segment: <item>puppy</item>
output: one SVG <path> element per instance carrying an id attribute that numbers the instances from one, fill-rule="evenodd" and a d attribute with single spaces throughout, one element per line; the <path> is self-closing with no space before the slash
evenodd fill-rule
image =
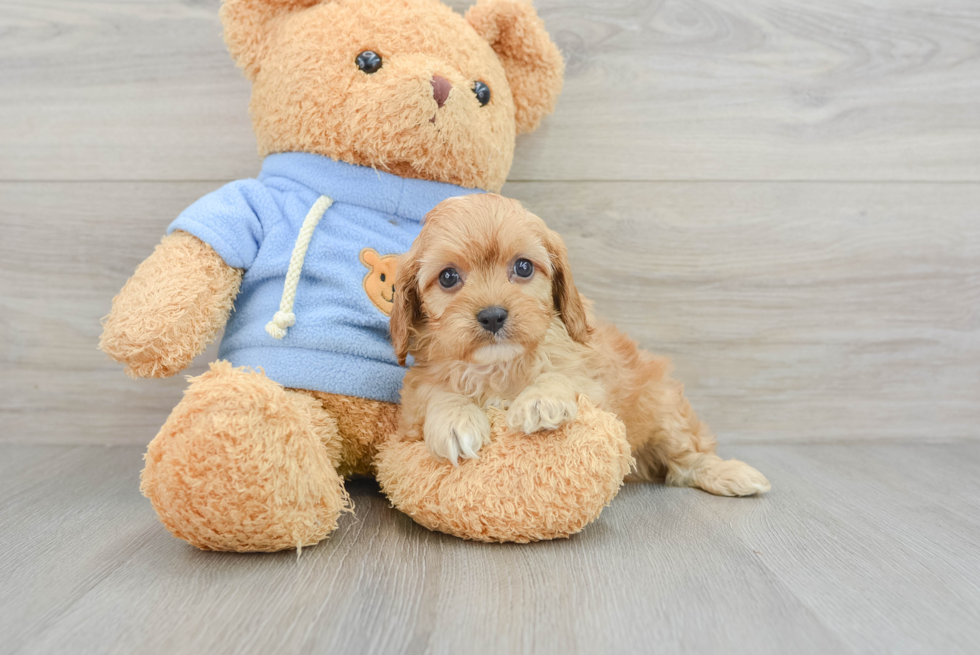
<path id="1" fill-rule="evenodd" d="M 400 363 L 410 354 L 415 360 L 403 383 L 400 420 L 403 434 L 424 439 L 432 455 L 457 463 L 459 458 L 474 458 L 491 437 L 484 406 L 505 408 L 508 427 L 528 434 L 557 428 L 576 417 L 577 397 L 583 393 L 597 406 L 618 416 L 624 423 L 637 467 L 635 477 L 680 486 L 694 486 L 717 495 L 744 496 L 770 490 L 768 479 L 746 463 L 718 458 L 712 433 L 700 422 L 683 394 L 682 385 L 670 377 L 670 361 L 641 350 L 613 326 L 596 320 L 574 285 L 565 247 L 559 236 L 517 202 L 491 193 L 447 199 L 427 214 L 423 229 L 409 251 L 398 262 L 390 333 Z"/>

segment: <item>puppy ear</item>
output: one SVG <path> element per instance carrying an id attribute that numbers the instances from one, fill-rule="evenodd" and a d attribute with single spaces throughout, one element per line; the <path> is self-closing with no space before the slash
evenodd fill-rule
<path id="1" fill-rule="evenodd" d="M 560 52 L 545 30 L 543 23 L 527 0 L 480 0 L 466 12 L 466 20 L 491 46 L 503 64 L 514 99 L 517 134 L 534 131 L 544 116 L 552 112 L 563 84 L 564 63 Z"/>
<path id="2" fill-rule="evenodd" d="M 395 286 L 392 310 L 390 316 L 390 332 L 393 345 L 399 365 L 404 366 L 408 355 L 411 335 L 416 331 L 423 321 L 420 292 L 418 286 L 419 262 L 415 246 L 400 258 L 397 266 L 394 285 Z"/>
<path id="3" fill-rule="evenodd" d="M 270 44 L 270 36 L 275 26 L 276 19 L 291 12 L 298 11 L 319 4 L 320 0 L 223 0 L 220 12 L 220 17 L 224 30 L 224 40 L 233 58 L 239 67 L 243 68 L 248 79 L 253 81 L 261 68 L 261 63 Z"/>
<path id="4" fill-rule="evenodd" d="M 551 258 L 552 268 L 552 294 L 554 305 L 562 320 L 570 337 L 575 341 L 582 344 L 586 343 L 593 329 L 588 323 L 587 315 L 583 301 L 573 281 L 566 248 L 560 237 L 556 232 L 548 230 L 545 242 Z"/>

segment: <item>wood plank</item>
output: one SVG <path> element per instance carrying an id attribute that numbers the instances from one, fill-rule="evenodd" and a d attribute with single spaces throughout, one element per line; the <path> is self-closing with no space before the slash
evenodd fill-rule
<path id="1" fill-rule="evenodd" d="M 511 178 L 515 180 L 750 180 L 980 180 L 980 55 L 976 47 L 980 7 L 974 0 L 932 0 L 783 2 L 779 0 L 692 0 L 682 3 L 653 0 L 537 0 L 540 13 L 568 59 L 567 84 L 556 114 L 535 134 L 521 138 Z M 218 0 L 99 1 L 93 0 L 0 0 L 0 179 L 15 180 L 223 180 L 253 175 L 259 167 L 247 111 L 249 88 L 224 51 L 217 16 Z M 462 11 L 470 2 L 456 0 L 450 4 Z"/>
<path id="2" fill-rule="evenodd" d="M 946 475 L 954 485 L 968 484 L 963 494 L 975 505 L 978 497 L 970 460 L 980 456 L 980 443 L 965 443 L 956 445 L 916 444 L 775 447 L 746 446 L 737 453 L 779 479 L 774 485 L 781 499 L 759 507 L 758 512 L 746 512 L 736 505 L 712 502 L 716 517 L 734 529 L 746 545 L 759 552 L 761 561 L 826 625 L 857 652 L 973 653 L 980 637 L 975 631 L 980 619 L 980 524 L 975 513 L 951 512 Z"/>
<path id="3" fill-rule="evenodd" d="M 980 320 L 980 185 L 947 184 L 514 183 L 504 191 L 526 203 L 563 234 L 570 249 L 576 281 L 600 312 L 652 350 L 672 356 L 696 408 L 726 442 L 863 439 L 948 439 L 980 437 Z M 0 441 L 115 443 L 146 444 L 178 400 L 184 380 L 133 381 L 96 349 L 102 315 L 132 270 L 150 251 L 170 218 L 217 183 L 0 183 L 0 295 L 0 341 L 6 345 L 0 355 Z M 213 347 L 190 372 L 199 372 L 216 351 Z"/>
<path id="4" fill-rule="evenodd" d="M 567 241 L 578 288 L 595 301 L 597 311 L 652 350 L 670 355 L 699 412 L 725 440 L 945 439 L 978 436 L 980 413 L 980 223 L 976 220 L 980 189 L 976 185 L 663 183 L 511 183 L 503 190 L 546 219 Z"/>
<path id="5" fill-rule="evenodd" d="M 13 607 L 14 597 L 5 595 L 0 616 L 11 646 L 35 653 L 55 652 L 71 642 L 73 652 L 315 652 L 403 653 L 416 652 L 614 653 L 623 649 L 641 650 L 652 641 L 675 652 L 707 652 L 734 641 L 748 652 L 841 652 L 841 643 L 762 568 L 750 551 L 732 541 L 732 532 L 698 509 L 702 493 L 658 487 L 632 487 L 598 524 L 575 539 L 525 546 L 472 544 L 424 530 L 390 508 L 370 482 L 350 485 L 358 509 L 330 540 L 303 553 L 250 556 L 198 552 L 170 537 L 154 521 L 150 507 L 135 495 L 135 448 L 76 449 L 72 488 L 62 485 L 66 458 L 29 494 L 21 494 L 4 514 L 0 574 L 6 589 L 24 589 L 28 601 Z M 776 631 L 760 631 L 752 624 L 757 616 L 772 616 Z M 44 540 L 40 551 L 29 546 L 25 533 Z"/>
<path id="6" fill-rule="evenodd" d="M 772 493 L 757 499 L 724 499 L 693 490 L 639 484 L 626 486 L 597 522 L 572 539 L 520 546 L 477 544 L 426 531 L 388 506 L 370 480 L 348 484 L 358 509 L 329 540 L 301 554 L 245 555 L 200 552 L 168 536 L 137 491 L 140 448 L 0 446 L 0 461 L 21 469 L 0 492 L 0 630 L 10 652 L 51 653 L 287 653 L 313 652 L 404 653 L 613 653 L 649 651 L 685 653 L 970 653 L 980 637 L 980 574 L 975 564 L 980 554 L 977 517 L 946 512 L 943 487 L 893 484 L 929 471 L 956 479 L 971 479 L 980 443 L 934 445 L 766 445 L 729 447 L 726 452 L 761 467 L 775 484 Z M 977 502 L 975 484 L 966 492 Z"/>
<path id="7" fill-rule="evenodd" d="M 166 184 L 0 184 L 0 293 L 0 340 L 2 344 L 0 387 L 9 394 L 0 400 L 0 441 L 61 442 L 79 440 L 91 443 L 148 443 L 179 399 L 186 384 L 182 375 L 166 380 L 129 380 L 120 366 L 97 350 L 101 317 L 108 313 L 113 296 L 160 239 L 169 221 L 198 197 L 219 186 L 215 183 Z M 213 346 L 187 374 L 199 374 L 217 354 Z"/>
<path id="8" fill-rule="evenodd" d="M 1 459 L 19 469 L 0 482 L 0 576 L 5 592 L 0 599 L 0 631 L 4 636 L 4 652 L 42 652 L 23 648 L 29 639 L 40 635 L 117 567 L 136 554 L 147 538 L 160 539 L 160 524 L 138 491 L 138 476 L 142 465 L 139 448 L 112 449 L 99 447 L 17 446 L 3 445 Z"/>

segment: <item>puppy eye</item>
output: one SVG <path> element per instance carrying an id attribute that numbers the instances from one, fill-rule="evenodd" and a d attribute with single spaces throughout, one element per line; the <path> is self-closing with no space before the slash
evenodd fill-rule
<path id="1" fill-rule="evenodd" d="M 534 273 L 534 267 L 532 262 L 526 259 L 518 259 L 514 265 L 514 273 L 521 278 L 528 278 Z"/>
<path id="2" fill-rule="evenodd" d="M 383 273 L 381 273 L 380 277 L 380 281 L 383 282 L 387 281 L 386 280 L 386 275 Z"/>
<path id="3" fill-rule="evenodd" d="M 459 283 L 459 274 L 455 269 L 447 268 L 442 271 L 439 275 L 439 282 L 442 287 L 446 289 L 449 289 L 455 286 Z"/>
<path id="4" fill-rule="evenodd" d="M 488 85 L 481 81 L 476 81 L 473 87 L 473 91 L 477 98 L 481 106 L 485 106 L 490 102 L 491 96 L 491 92 Z"/>
<path id="5" fill-rule="evenodd" d="M 363 72 L 367 74 L 373 74 L 382 67 L 382 58 L 375 52 L 369 50 L 361 53 L 356 57 L 355 62 L 358 68 Z"/>

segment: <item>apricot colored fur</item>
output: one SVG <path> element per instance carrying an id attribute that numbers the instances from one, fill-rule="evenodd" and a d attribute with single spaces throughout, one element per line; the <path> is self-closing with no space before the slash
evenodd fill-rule
<path id="1" fill-rule="evenodd" d="M 242 551 L 272 551 L 313 545 L 331 533 L 350 504 L 342 478 L 359 474 L 375 474 L 394 503 L 424 525 L 470 539 L 525 541 L 567 536 L 594 519 L 619 488 L 632 460 L 620 421 L 582 401 L 578 421 L 553 434 L 530 440 L 513 432 L 490 410 L 494 428 L 483 461 L 457 468 L 437 463 L 420 442 L 395 440 L 399 407 L 388 403 L 283 387 L 257 371 L 236 369 L 221 360 L 195 379 L 148 449 L 141 487 L 171 533 L 202 549 Z M 501 188 L 511 164 L 517 133 L 531 131 L 554 106 L 562 84 L 563 60 L 527 1 L 480 0 L 465 19 L 435 0 L 227 0 L 220 10 L 228 48 L 253 84 L 251 112 L 261 154 L 294 151 L 312 152 L 406 176 L 492 190 Z M 166 236 L 114 299 L 99 346 L 135 377 L 170 377 L 186 367 L 223 328 L 241 284 L 242 272 L 227 266 L 210 247 L 184 232 Z M 368 254 L 365 291 L 385 309 L 390 258 L 374 261 Z M 355 56 L 369 48 L 383 56 L 383 67 L 370 77 L 356 68 Z M 432 75 L 447 78 L 453 86 L 441 110 L 432 96 Z M 481 107 L 472 90 L 477 79 L 491 87 L 491 103 Z"/>
<path id="2" fill-rule="evenodd" d="M 508 428 L 529 434 L 577 423 L 577 405 L 583 396 L 622 419 L 641 479 L 665 479 L 668 484 L 697 487 L 718 495 L 742 496 L 770 490 L 766 477 L 745 463 L 721 460 L 715 453 L 715 438 L 692 410 L 680 383 L 670 378 L 670 361 L 638 349 L 636 343 L 609 324 L 598 321 L 575 289 L 567 254 L 559 236 L 517 202 L 490 193 L 447 199 L 429 213 L 421 234 L 399 264 L 396 286 L 400 291 L 392 311 L 392 334 L 399 357 L 410 353 L 416 361 L 405 380 L 402 395 L 401 429 L 409 436 L 424 440 L 435 457 L 452 459 L 483 456 L 490 429 L 481 409 L 488 405 L 505 408 Z M 491 334 L 475 318 L 485 307 L 500 307 L 508 312 L 502 331 Z M 458 273 L 459 283 L 446 289 L 437 281 L 441 272 L 450 267 Z M 513 272 L 519 258 L 533 263 L 534 274 L 522 279 Z"/>

